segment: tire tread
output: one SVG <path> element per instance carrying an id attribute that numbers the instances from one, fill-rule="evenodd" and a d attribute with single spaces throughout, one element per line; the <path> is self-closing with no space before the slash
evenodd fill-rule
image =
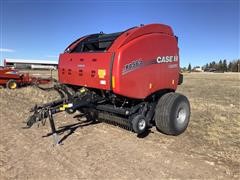
<path id="1" fill-rule="evenodd" d="M 171 93 L 164 94 L 159 100 L 156 107 L 155 112 L 155 121 L 157 129 L 165 134 L 172 135 L 177 135 L 181 133 L 182 132 L 178 132 L 172 128 L 171 129 L 170 123 L 171 125 L 170 119 L 171 121 L 170 115 L 171 113 L 171 109 L 177 98 L 179 98 L 179 96 L 184 96 L 178 93 L 170 92 Z"/>

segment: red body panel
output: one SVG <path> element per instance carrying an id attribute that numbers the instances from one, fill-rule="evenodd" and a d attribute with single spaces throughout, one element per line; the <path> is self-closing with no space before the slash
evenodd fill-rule
<path id="1" fill-rule="evenodd" d="M 66 84 L 76 85 L 89 87 L 108 90 L 110 89 L 110 67 L 112 55 L 112 53 L 106 52 L 102 53 L 65 53 L 60 55 L 59 67 L 58 71 L 59 77 L 60 82 Z M 99 76 L 99 70 L 101 71 L 105 71 L 105 75 L 101 74 Z"/>
<path id="2" fill-rule="evenodd" d="M 179 62 L 164 63 L 158 64 L 157 61 L 157 57 L 169 56 L 171 55 L 178 56 L 178 49 L 176 44 L 176 40 L 174 37 L 156 33 L 142 36 L 136 39 L 119 49 L 119 52 L 116 61 L 114 61 L 113 76 L 115 76 L 116 82 L 115 88 L 113 90 L 116 94 L 120 94 L 127 97 L 144 98 L 153 93 L 159 90 L 164 89 L 171 89 L 175 90 L 177 86 L 178 80 L 179 66 Z M 141 60 L 144 64 L 137 69 L 125 74 L 122 73 L 123 66 L 135 60 Z"/>
<path id="3" fill-rule="evenodd" d="M 91 52 L 77 53 L 64 53 L 60 55 L 59 64 L 59 80 L 61 83 L 89 87 L 106 90 L 110 90 L 117 94 L 131 98 L 142 99 L 159 90 L 167 89 L 176 90 L 178 82 L 179 72 L 179 58 L 177 40 L 169 26 L 158 24 L 152 24 L 131 29 L 121 34 L 113 43 L 107 51 L 96 53 Z M 98 73 L 98 69 L 107 71 L 104 77 L 99 78 Z M 100 84 L 101 79 L 102 80 L 106 81 L 106 84 Z M 94 71 L 96 76 L 92 75 Z"/>
<path id="4" fill-rule="evenodd" d="M 6 85 L 7 82 L 11 79 L 15 80 L 18 83 L 20 83 L 24 81 L 28 81 L 29 77 L 29 76 L 25 74 L 25 76 L 21 73 L 19 73 L 19 71 L 11 69 L 12 68 L 2 68 L 4 69 L 0 69 L 0 85 Z"/>

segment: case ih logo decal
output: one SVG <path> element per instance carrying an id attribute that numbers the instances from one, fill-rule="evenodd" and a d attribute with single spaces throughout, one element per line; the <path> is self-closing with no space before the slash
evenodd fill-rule
<path id="1" fill-rule="evenodd" d="M 177 62 L 178 60 L 178 56 L 161 56 L 163 57 L 160 56 L 156 58 L 158 59 L 157 60 L 156 59 L 157 63 L 162 63 Z"/>
<path id="2" fill-rule="evenodd" d="M 176 55 L 174 56 L 158 56 L 156 59 L 150 60 L 143 62 L 143 60 L 139 59 L 140 60 L 135 60 L 125 65 L 124 66 L 123 70 L 122 71 L 122 75 L 124 75 L 137 69 L 142 67 L 154 64 L 159 64 L 166 63 L 177 62 L 178 60 L 178 56 Z M 178 66 L 178 64 L 171 64 L 167 67 L 170 68 L 177 68 Z"/>

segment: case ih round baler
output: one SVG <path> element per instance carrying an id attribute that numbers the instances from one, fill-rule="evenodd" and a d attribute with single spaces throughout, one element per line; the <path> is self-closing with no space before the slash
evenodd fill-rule
<path id="1" fill-rule="evenodd" d="M 184 96 L 175 92 L 178 85 L 182 83 L 183 77 L 180 73 L 179 66 L 179 57 L 178 38 L 173 33 L 171 27 L 161 24 L 150 24 L 132 28 L 125 31 L 109 34 L 102 33 L 85 36 L 77 40 L 67 47 L 64 53 L 60 54 L 58 69 L 59 83 L 54 86 L 54 89 L 58 91 L 61 97 L 60 99 L 43 105 L 36 105 L 32 110 L 33 114 L 29 118 L 27 122 L 29 128 L 36 122 L 49 118 L 50 123 L 55 142 L 59 143 L 53 118 L 53 114 L 65 111 L 69 113 L 73 113 L 77 111 L 84 113 L 89 121 L 104 121 L 112 123 L 133 131 L 138 134 L 142 134 L 149 128 L 155 125 L 159 131 L 171 135 L 178 135 L 185 131 L 189 122 L 190 114 L 190 107 L 188 99 Z"/>

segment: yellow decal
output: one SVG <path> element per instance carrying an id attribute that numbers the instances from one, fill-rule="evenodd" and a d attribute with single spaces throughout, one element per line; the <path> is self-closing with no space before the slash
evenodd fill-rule
<path id="1" fill-rule="evenodd" d="M 60 111 L 64 111 L 66 109 L 64 107 L 60 107 L 59 109 Z"/>
<path id="2" fill-rule="evenodd" d="M 82 93 L 84 93 L 86 91 L 85 88 L 81 88 L 80 91 Z"/>
<path id="3" fill-rule="evenodd" d="M 112 76 L 112 88 L 115 88 L 115 76 Z"/>
<path id="4" fill-rule="evenodd" d="M 101 79 L 105 78 L 106 72 L 106 70 L 104 69 L 98 69 L 98 75 L 100 79 L 101 77 Z"/>
<path id="5" fill-rule="evenodd" d="M 73 106 L 73 104 L 71 103 L 67 104 L 62 104 L 64 105 L 60 107 L 59 110 L 62 111 L 63 111 L 67 108 L 69 108 Z"/>
<path id="6" fill-rule="evenodd" d="M 64 108 L 68 108 L 68 104 L 64 104 L 63 107 Z"/>

